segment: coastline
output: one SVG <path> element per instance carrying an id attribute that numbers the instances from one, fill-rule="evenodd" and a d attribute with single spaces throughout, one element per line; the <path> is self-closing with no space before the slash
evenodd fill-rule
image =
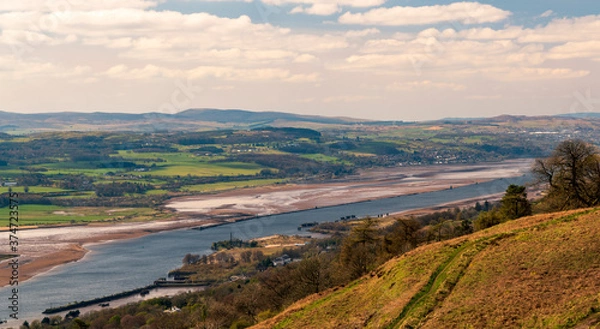
<path id="1" fill-rule="evenodd" d="M 355 198 L 350 200 L 339 198 L 339 194 L 328 195 L 325 201 L 321 193 L 310 195 L 306 198 L 289 198 L 286 203 L 277 198 L 269 200 L 272 206 L 277 205 L 271 213 L 260 213 L 264 208 L 246 208 L 241 212 L 237 207 L 222 207 L 218 205 L 203 212 L 179 212 L 175 215 L 177 219 L 149 222 L 136 222 L 116 224 L 97 224 L 36 228 L 23 231 L 21 241 L 26 241 L 30 244 L 25 246 L 19 260 L 21 264 L 19 281 L 22 282 L 49 271 L 56 267 L 82 259 L 90 251 L 85 247 L 92 244 L 107 243 L 118 240 L 132 239 L 159 232 L 180 229 L 221 225 L 237 221 L 284 213 L 304 211 L 320 207 L 328 207 L 345 204 L 351 204 L 398 196 L 424 193 L 448 189 L 450 185 L 456 187 L 489 181 L 499 177 L 491 175 L 477 179 L 456 179 L 461 177 L 455 177 L 451 179 L 435 179 L 431 173 L 439 167 L 429 167 L 416 170 L 427 184 L 421 184 L 414 179 L 408 181 L 406 175 L 395 180 L 388 177 L 379 180 L 375 179 L 360 180 L 358 184 L 346 184 L 344 191 L 354 194 Z M 227 192 L 201 197 L 203 199 L 221 200 L 237 196 L 241 198 L 268 193 L 292 193 L 297 196 L 308 189 L 319 188 L 335 186 L 335 190 L 340 190 L 340 182 L 331 183 L 252 188 Z M 417 209 L 395 213 L 393 215 L 408 215 L 431 212 L 450 207 L 460 206 L 486 199 L 492 200 L 493 195 L 484 195 L 479 198 L 466 199 L 429 208 Z M 386 194 L 377 196 L 367 193 L 361 194 L 361 187 L 367 186 L 368 190 L 374 185 L 378 190 L 391 183 L 398 187 L 393 195 Z M 9 260 L 5 260 L 0 263 L 0 287 L 8 286 L 11 271 L 8 266 Z M 312 201 L 316 198 L 326 203 L 316 207 Z M 381 185 L 385 180 L 385 186 Z"/>

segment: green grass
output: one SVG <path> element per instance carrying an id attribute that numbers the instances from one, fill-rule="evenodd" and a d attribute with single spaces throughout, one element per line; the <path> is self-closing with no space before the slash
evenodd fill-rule
<path id="1" fill-rule="evenodd" d="M 172 164 L 197 163 L 203 161 L 224 159 L 224 157 L 210 156 L 196 156 L 190 153 L 184 152 L 176 152 L 166 153 L 155 152 L 143 153 L 139 153 L 128 151 L 122 150 L 118 152 L 118 156 L 122 157 L 126 161 L 133 161 L 141 163 L 155 163 L 151 160 L 160 159 Z M 164 162 L 158 162 L 155 164 L 159 165 Z"/>
<path id="2" fill-rule="evenodd" d="M 245 175 L 253 175 L 258 173 L 266 167 L 251 163 L 233 162 L 214 162 L 225 157 L 197 156 L 187 153 L 137 153 L 129 151 L 119 151 L 119 156 L 121 156 L 127 161 L 135 161 L 136 163 L 148 165 L 151 162 L 157 165 L 148 172 L 139 173 L 139 174 L 153 176 L 153 175 L 162 176 L 184 176 L 188 175 L 197 176 L 213 176 L 222 175 L 226 176 Z M 165 162 L 152 162 L 152 160 L 159 158 Z"/>
<path id="3" fill-rule="evenodd" d="M 29 189 L 29 193 L 41 193 L 62 192 L 68 192 L 71 190 L 67 190 L 59 188 L 54 187 L 38 186 L 30 186 Z M 16 186 L 12 187 L 0 187 L 0 193 L 5 193 L 9 191 L 10 188 L 13 192 L 21 193 L 24 193 L 24 187 L 22 186 Z"/>
<path id="4" fill-rule="evenodd" d="M 94 191 L 81 191 L 79 192 L 70 192 L 68 195 L 64 196 L 60 196 L 61 199 L 68 199 L 87 198 L 91 198 L 96 196 Z"/>
<path id="5" fill-rule="evenodd" d="M 225 176 L 248 175 L 255 175 L 265 168 L 257 164 L 236 162 L 219 162 L 217 163 L 198 163 L 194 165 L 181 165 L 177 164 L 171 165 L 160 165 L 152 169 L 152 171 L 144 173 L 144 175 L 177 176 L 184 176 L 188 175 L 197 176 L 216 176 L 221 175 Z"/>
<path id="6" fill-rule="evenodd" d="M 125 172 L 129 174 L 149 177 L 156 176 L 184 176 L 188 175 L 197 176 L 216 176 L 221 175 L 225 176 L 252 175 L 259 173 L 265 167 L 252 163 L 232 162 L 234 161 L 216 162 L 215 160 L 225 159 L 225 157 L 197 156 L 187 153 L 137 153 L 129 151 L 119 151 L 118 156 L 124 157 L 124 161 L 134 162 L 139 165 L 144 165 L 149 166 L 153 164 L 157 165 L 147 172 L 136 172 L 132 170 L 126 170 L 122 168 L 96 168 L 95 164 L 91 164 L 87 162 L 74 162 L 68 161 L 47 163 L 36 165 L 36 167 L 43 168 L 48 171 L 42 172 L 47 175 L 66 174 L 83 174 L 89 176 L 98 177 L 110 172 L 116 172 L 120 173 Z M 23 174 L 24 171 L 16 167 L 9 166 L 0 169 L 0 176 L 11 177 Z M 155 184 L 161 184 L 165 182 L 146 178 L 145 177 L 144 182 Z M 112 182 L 112 179 L 103 178 L 101 182 L 105 181 Z M 165 160 L 163 162 L 155 161 L 154 160 L 159 159 Z"/>
<path id="7" fill-rule="evenodd" d="M 32 205 L 27 204 L 18 206 L 19 226 L 32 225 L 46 225 L 66 223 L 79 223 L 101 221 L 109 221 L 114 219 L 145 220 L 152 218 L 156 211 L 149 208 L 123 208 L 119 209 L 102 207 L 65 207 L 50 205 Z M 0 208 L 0 214 L 5 213 L 5 217 L 8 218 L 10 209 L 6 208 Z M 9 224 L 6 220 L 0 226 L 5 227 Z"/>
<path id="8" fill-rule="evenodd" d="M 339 158 L 322 154 L 305 154 L 300 156 L 300 157 L 317 161 L 322 162 L 338 163 L 341 162 Z"/>

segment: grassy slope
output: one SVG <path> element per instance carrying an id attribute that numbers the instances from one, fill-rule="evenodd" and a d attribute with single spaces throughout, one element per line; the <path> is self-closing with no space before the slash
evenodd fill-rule
<path id="1" fill-rule="evenodd" d="M 421 247 L 386 263 L 377 270 L 345 287 L 309 297 L 293 305 L 281 314 L 254 327 L 257 328 L 500 328 L 522 327 L 529 328 L 600 328 L 600 210 L 581 210 L 577 211 L 535 216 L 514 221 L 465 237 Z"/>

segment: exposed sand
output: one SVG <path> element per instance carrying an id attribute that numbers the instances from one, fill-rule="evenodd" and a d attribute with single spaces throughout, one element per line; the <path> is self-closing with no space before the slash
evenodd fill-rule
<path id="1" fill-rule="evenodd" d="M 193 215 L 226 216 L 253 215 L 265 215 L 361 201 L 434 191 L 489 181 L 497 178 L 521 176 L 531 169 L 532 160 L 526 159 L 479 165 L 455 165 L 416 167 L 397 167 L 364 171 L 344 179 L 320 184 L 303 184 L 280 186 L 271 186 L 225 192 L 221 194 L 181 198 L 172 201 L 166 206 L 179 212 Z"/>
<path id="2" fill-rule="evenodd" d="M 498 178 L 519 176 L 530 170 L 532 159 L 477 165 L 467 165 L 414 167 L 406 168 L 400 167 L 370 170 L 342 179 L 329 182 L 262 187 L 229 191 L 223 193 L 177 199 L 166 205 L 178 212 L 174 220 L 149 222 L 109 224 L 95 224 L 49 228 L 23 229 L 19 231 L 19 281 L 23 281 L 59 265 L 77 260 L 83 257 L 87 251 L 85 245 L 91 243 L 99 243 L 112 240 L 133 238 L 156 232 L 181 228 L 201 226 L 233 221 L 249 216 L 279 213 L 402 195 L 439 190 L 482 182 Z M 11 270 L 8 265 L 9 261 L 0 262 L 0 286 L 8 285 Z M 0 245 L 0 252 L 10 254 L 7 243 Z"/>

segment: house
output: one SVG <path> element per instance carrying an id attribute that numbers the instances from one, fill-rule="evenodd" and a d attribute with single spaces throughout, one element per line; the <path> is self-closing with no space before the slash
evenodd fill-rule
<path id="1" fill-rule="evenodd" d="M 2 186 L 9 187 L 16 186 L 17 184 L 17 182 L 4 182 L 3 181 Z"/>
<path id="2" fill-rule="evenodd" d="M 181 310 L 181 309 L 175 306 L 172 306 L 172 307 L 164 311 L 164 313 L 171 313 L 180 312 Z"/>
<path id="3" fill-rule="evenodd" d="M 283 254 L 281 257 L 277 257 L 273 262 L 273 264 L 275 267 L 279 266 L 283 266 L 291 262 L 292 262 L 292 260 L 287 254 Z"/>

